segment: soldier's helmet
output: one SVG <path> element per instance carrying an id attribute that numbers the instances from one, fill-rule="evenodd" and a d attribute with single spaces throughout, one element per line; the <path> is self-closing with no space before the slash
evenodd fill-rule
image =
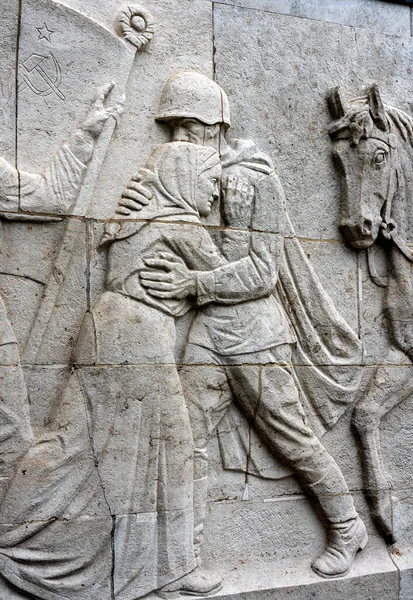
<path id="1" fill-rule="evenodd" d="M 230 124 L 230 114 L 227 96 L 220 86 L 212 80 L 204 75 L 194 71 L 181 71 L 169 77 L 163 88 L 156 120 L 165 122 L 182 118 L 188 118 L 195 119 L 207 125 L 222 124 L 228 128 Z"/>

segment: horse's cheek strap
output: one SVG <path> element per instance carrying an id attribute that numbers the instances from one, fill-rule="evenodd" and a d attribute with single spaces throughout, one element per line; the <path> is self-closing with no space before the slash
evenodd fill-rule
<path id="1" fill-rule="evenodd" d="M 396 166 L 396 149 L 389 145 L 390 171 L 388 182 L 387 197 L 386 201 L 385 220 L 384 218 L 386 224 L 390 222 L 391 218 L 392 206 L 392 201 L 394 196 L 397 192 L 399 185 L 398 174 L 398 170 Z"/>

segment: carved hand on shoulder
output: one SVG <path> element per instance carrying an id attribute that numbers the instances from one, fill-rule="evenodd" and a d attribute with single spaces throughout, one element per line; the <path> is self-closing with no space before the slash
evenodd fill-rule
<path id="1" fill-rule="evenodd" d="M 148 205 L 153 196 L 151 192 L 145 186 L 141 184 L 142 177 L 138 172 L 130 180 L 123 191 L 116 210 L 116 214 L 129 215 L 134 211 L 140 211 L 144 206 Z"/>
<path id="2" fill-rule="evenodd" d="M 223 182 L 223 207 L 226 224 L 231 227 L 246 229 L 249 227 L 251 219 L 251 209 L 255 191 L 247 179 L 234 177 L 227 177 Z"/>

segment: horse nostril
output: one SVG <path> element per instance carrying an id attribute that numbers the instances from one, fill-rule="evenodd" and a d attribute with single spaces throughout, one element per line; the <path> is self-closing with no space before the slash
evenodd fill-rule
<path id="1" fill-rule="evenodd" d="M 372 231 L 373 225 L 372 221 L 369 219 L 364 219 L 361 230 L 363 235 L 371 235 Z"/>

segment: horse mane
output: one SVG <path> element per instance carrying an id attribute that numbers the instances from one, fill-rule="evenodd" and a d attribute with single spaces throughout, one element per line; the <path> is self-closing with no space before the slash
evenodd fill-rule
<path id="1" fill-rule="evenodd" d="M 409 143 L 413 148 L 413 117 L 409 115 L 403 111 L 397 108 L 385 105 L 385 109 L 386 115 L 389 121 L 399 133 L 404 141 Z"/>
<path id="2" fill-rule="evenodd" d="M 347 112 L 339 119 L 335 120 L 331 125 L 329 129 L 329 133 L 333 138 L 338 133 L 348 129 L 350 140 L 353 145 L 357 145 L 362 137 L 368 138 L 374 127 L 374 121 L 368 101 L 368 98 L 363 96 L 350 101 Z M 404 142 L 409 143 L 413 148 L 413 117 L 399 109 L 388 105 L 384 105 L 384 109 L 386 118 L 386 129 L 390 132 L 396 130 L 400 135 Z"/>

